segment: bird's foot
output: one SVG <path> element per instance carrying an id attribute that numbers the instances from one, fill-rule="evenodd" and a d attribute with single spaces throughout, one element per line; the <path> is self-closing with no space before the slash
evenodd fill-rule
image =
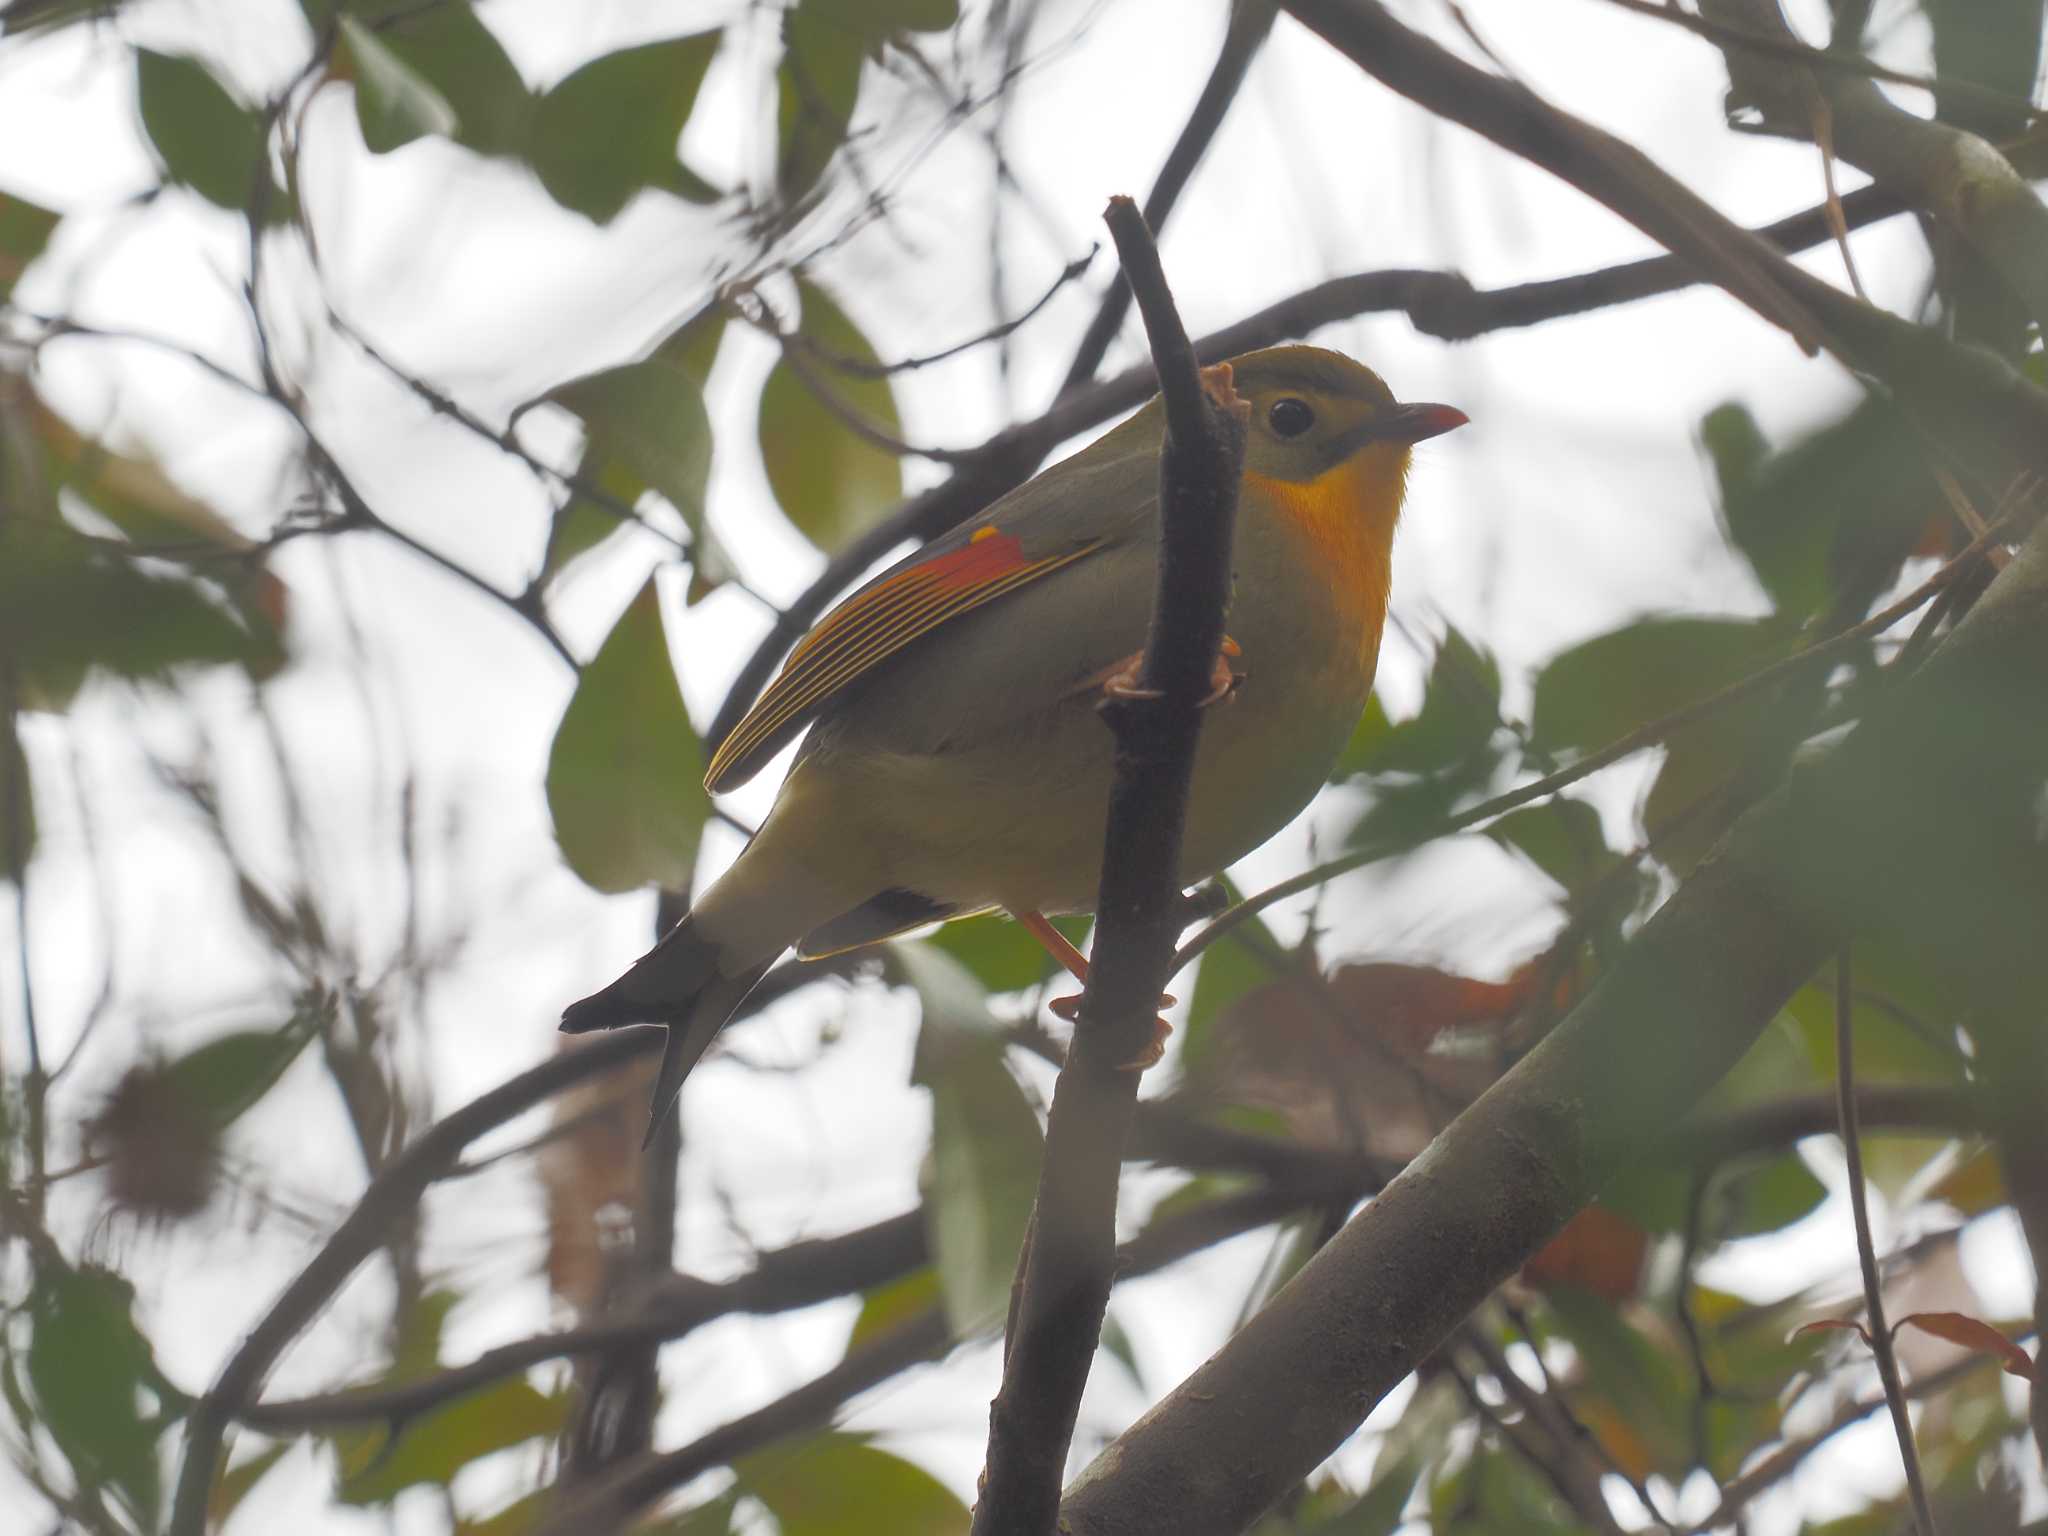
<path id="1" fill-rule="evenodd" d="M 1143 687 L 1140 682 L 1145 656 L 1141 650 L 1116 665 L 1100 677 L 1098 687 L 1106 699 L 1139 700 L 1160 698 L 1160 690 Z M 1243 655 L 1241 647 L 1226 634 L 1212 668 L 1210 691 L 1199 702 L 1198 707 L 1206 708 L 1231 698 L 1246 675 L 1230 666 L 1230 661 Z"/>
<path id="2" fill-rule="evenodd" d="M 1118 1071 L 1142 1072 L 1155 1065 L 1163 1058 L 1166 1040 L 1172 1034 L 1172 1024 L 1162 1016 L 1154 1020 L 1154 1034 L 1149 1044 L 1133 1060 L 1118 1065 Z M 1069 1023 L 1076 1022 L 1082 998 L 1079 994 L 1050 1000 L 1047 1005 L 1048 1010 Z M 1162 994 L 1158 1005 L 1163 1008 L 1172 1006 L 1177 999 L 1171 994 Z"/>

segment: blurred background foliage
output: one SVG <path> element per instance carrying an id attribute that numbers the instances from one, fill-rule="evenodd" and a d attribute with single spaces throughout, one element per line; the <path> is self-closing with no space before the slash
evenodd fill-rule
<path id="1" fill-rule="evenodd" d="M 283 5 L 14 0 L 0 8 L 0 1488 L 11 1528 L 152 1532 L 169 1520 L 195 1403 L 250 1326 L 439 1116 L 552 1051 L 559 1002 L 611 972 L 649 932 L 653 886 L 681 895 L 734 847 L 759 798 L 719 811 L 701 790 L 704 736 L 743 658 L 905 539 L 905 495 L 1023 474 L 1050 445 L 1110 419 L 1112 404 L 1039 441 L 960 448 L 1043 409 L 1110 275 L 1085 247 L 1099 190 L 1081 160 L 1102 79 L 1125 80 L 1167 143 L 1202 80 L 1164 80 L 1144 29 L 1189 28 L 1228 103 L 1269 27 L 1263 140 L 1342 172 L 1350 135 L 1281 100 L 1308 43 L 1260 6 L 800 0 L 594 9 L 588 27 L 519 0 Z M 1416 496 L 1534 520 L 1541 615 L 1473 597 L 1512 552 L 1469 520 L 1411 544 L 1382 689 L 1327 794 L 1246 890 L 1319 865 L 1329 878 L 1233 930 L 1182 981 L 1174 1055 L 1150 1097 L 1125 1198 L 1131 1283 L 1114 1302 L 1082 1450 L 1156 1398 L 1595 985 L 1650 912 L 1806 744 L 1859 716 L 1902 649 L 1898 631 L 1749 690 L 1570 790 L 1447 837 L 1446 822 L 1857 623 L 1961 548 L 1957 498 L 2003 509 L 1882 395 L 1794 372 L 1767 400 L 1702 337 L 1732 323 L 1697 296 L 1642 350 L 1615 331 L 1663 457 L 1645 469 L 1567 356 L 1580 321 L 1474 344 L 1441 392 L 1404 383 L 1427 344 L 1337 308 L 1306 312 L 1331 342 L 1384 359 L 1405 394 L 1459 396 L 1457 380 L 1513 417 L 1419 466 Z M 791 979 L 735 1034 L 685 1112 L 682 1174 L 636 1154 L 645 1058 L 583 1076 L 382 1213 L 378 1254 L 260 1402 L 235 1404 L 199 1523 L 229 1530 L 538 1531 L 566 1486 L 739 1425 L 638 1528 L 815 1536 L 965 1530 L 995 1332 L 1029 1211 L 1058 1026 L 1043 954 L 1010 924 L 979 918 Z M 1264 1535 L 1725 1529 L 1847 1535 L 1900 1529 L 1902 1499 L 1853 1332 L 1796 1330 L 1854 1318 L 1854 1260 L 1831 1130 L 1836 997 L 1817 977 L 1699 1112 L 1639 1162 L 1259 1528 Z M 1962 1319 L 1900 1334 L 1944 1529 L 2016 1531 L 2048 1508 L 2027 1427 L 2025 1243 L 1971 1094 L 1985 1000 L 1912 933 L 1865 946 L 1852 999 L 1894 1312 Z M 1885 0 L 1797 9 L 1852 54 L 1935 75 L 1937 111 L 2000 140 L 2037 130 L 2041 6 Z M 1894 308 L 1999 352 L 2043 382 L 2041 340 L 1946 230 L 1895 226 L 1870 274 Z M 1416 210 L 1443 249 L 1459 222 L 1514 230 L 1534 195 L 1422 132 L 1364 227 Z M 1252 283 L 1217 244 L 1166 246 L 1206 322 L 1308 284 Z M 1551 30 L 1619 66 L 1657 30 L 1593 4 Z M 1301 233 L 1321 274 L 1399 263 L 1336 216 Z M 1774 215 L 1819 197 L 1809 158 L 1734 173 Z M 1015 164 L 1015 123 L 1070 126 L 1062 183 Z M 817 1117 L 811 1158 L 739 1145 L 758 1117 Z M 1635 513 L 1589 525 L 1542 520 L 1618 482 Z M 1469 52 L 1456 9 L 1399 8 Z M 1928 642 L 1968 606 L 1951 590 L 1929 611 Z M 1586 235 L 1583 268 L 1607 260 L 1612 234 Z"/>

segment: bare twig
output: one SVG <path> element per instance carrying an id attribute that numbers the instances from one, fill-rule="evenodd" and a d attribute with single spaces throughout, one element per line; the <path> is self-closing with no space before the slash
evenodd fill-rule
<path id="1" fill-rule="evenodd" d="M 1232 0 L 1225 36 L 1218 57 L 1192 111 L 1142 207 L 1143 222 L 1155 235 L 1162 230 L 1186 185 L 1219 130 L 1277 16 L 1277 0 Z M 1064 396 L 1092 379 L 1127 316 L 1132 295 L 1131 286 L 1120 270 L 1113 279 L 1078 347 L 1056 395 Z"/>
<path id="2" fill-rule="evenodd" d="M 1901 1453 L 1918 1536 L 1936 1536 L 1890 1330 L 1887 1324 L 1869 1217 L 1858 1121 L 1853 1058 L 1854 997 L 1849 947 L 1845 944 L 1837 956 L 1835 993 L 1838 1114 L 1868 1322 L 1868 1342 L 1875 1359 Z"/>

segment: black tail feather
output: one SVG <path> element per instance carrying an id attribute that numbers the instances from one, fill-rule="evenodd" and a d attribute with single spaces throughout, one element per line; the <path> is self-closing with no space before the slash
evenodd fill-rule
<path id="1" fill-rule="evenodd" d="M 749 966 L 735 976 L 720 972 L 718 946 L 697 933 L 687 917 L 613 984 L 565 1008 L 560 1025 L 561 1032 L 575 1034 L 640 1024 L 665 1025 L 669 1032 L 654 1092 L 645 1144 L 652 1143 L 656 1126 L 679 1092 L 684 1079 L 770 966 L 766 963 Z"/>

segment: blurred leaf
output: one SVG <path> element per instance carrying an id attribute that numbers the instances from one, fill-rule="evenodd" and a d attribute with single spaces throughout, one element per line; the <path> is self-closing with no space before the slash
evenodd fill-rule
<path id="1" fill-rule="evenodd" d="M 144 127 L 169 176 L 222 208 L 239 211 L 248 207 L 267 158 L 263 116 L 239 104 L 203 63 L 191 57 L 166 55 L 138 48 L 136 54 L 139 105 Z"/>
<path id="2" fill-rule="evenodd" d="M 817 394 L 810 383 L 786 357 L 777 361 L 764 387 L 757 430 L 764 464 L 775 498 L 789 520 L 817 546 L 830 554 L 895 507 L 904 493 L 899 459 L 855 433 Z M 887 378 L 860 377 L 835 371 L 824 358 L 841 358 L 874 364 L 877 354 L 851 320 L 814 284 L 798 279 L 802 308 L 799 335 L 817 350 L 809 364 L 842 406 L 891 436 L 901 433 L 893 395 Z"/>
<path id="3" fill-rule="evenodd" d="M 984 995 L 972 977 L 947 955 L 923 944 L 909 943 L 890 947 L 900 973 L 917 988 L 924 1011 L 913 1078 L 933 1095 L 933 1142 L 925 1204 L 935 1264 L 951 1327 L 961 1337 L 980 1332 L 1003 1318 L 1037 1187 L 1044 1142 L 1035 1111 L 1004 1063 L 1004 1045 L 988 1021 Z"/>
<path id="4" fill-rule="evenodd" d="M 1532 731 L 1535 743 L 1545 751 L 1592 750 L 1759 669 L 1782 651 L 1782 630 L 1766 622 L 1738 619 L 1653 617 L 1597 636 L 1552 658 L 1536 678 Z"/>
<path id="5" fill-rule="evenodd" d="M 656 355 L 641 361 L 587 375 L 556 387 L 542 398 L 565 408 L 585 423 L 587 437 L 577 472 L 629 509 L 646 488 L 657 490 L 679 513 L 704 553 L 709 536 L 705 529 L 704 502 L 712 450 L 711 430 L 703 399 L 700 378 L 674 356 Z M 624 524 L 620 515 L 581 496 L 572 496 L 552 527 L 545 568 L 550 574 Z"/>
<path id="6" fill-rule="evenodd" d="M 229 1467 L 216 1479 L 208 1499 L 207 1520 L 210 1529 L 218 1530 L 253 1489 L 294 1447 L 294 1441 L 283 1439 Z"/>
<path id="7" fill-rule="evenodd" d="M 1523 1282 L 1542 1288 L 1569 1285 L 1615 1304 L 1637 1294 L 1649 1238 L 1643 1228 L 1604 1204 L 1588 1206 L 1577 1213 L 1563 1229 L 1522 1267 Z"/>
<path id="8" fill-rule="evenodd" d="M 1900 1009 L 1889 1007 L 1866 995 L 1857 999 L 1853 1011 L 1856 1077 L 1863 1082 L 1961 1082 L 1966 1062 L 1953 1046 L 1945 1048 L 1935 1023 L 1914 1018 L 1909 1020 Z M 1803 1045 L 1814 1077 L 1832 1078 L 1836 1065 L 1836 1008 L 1833 985 L 1816 983 L 1805 986 L 1786 1004 L 1783 1015 Z M 1876 946 L 1858 946 L 1858 983 L 1864 981 L 1863 955 Z"/>
<path id="9" fill-rule="evenodd" d="M 1100 1337 L 1100 1348 L 1123 1367 L 1134 1385 L 1144 1391 L 1144 1379 L 1132 1341 L 1116 1314 L 1112 1311 L 1105 1314 Z"/>
<path id="10" fill-rule="evenodd" d="M 2006 1373 L 2031 1382 L 2036 1378 L 2035 1361 L 2020 1346 L 1988 1323 L 1959 1312 L 1937 1311 L 1909 1313 L 1893 1324 L 1893 1333 L 1910 1326 L 1970 1350 L 1996 1358 Z"/>
<path id="11" fill-rule="evenodd" d="M 1519 852 L 1565 891 L 1576 891 L 1586 880 L 1610 867 L 1613 855 L 1606 842 L 1599 813 L 1587 802 L 1565 798 L 1554 798 L 1547 802 L 1517 810 L 1485 827 L 1485 835 Z"/>
<path id="12" fill-rule="evenodd" d="M 847 13 L 845 0 L 804 0 L 783 15 L 784 56 L 777 72 L 777 180 L 784 202 L 795 203 L 811 189 L 845 139 L 857 101 L 864 55 L 873 41 L 870 16 Z"/>
<path id="13" fill-rule="evenodd" d="M 1422 708 L 1416 716 L 1393 725 L 1365 760 L 1366 772 L 1442 773 L 1478 761 L 1500 722 L 1500 676 L 1497 662 L 1454 629 L 1448 629 L 1431 668 Z"/>
<path id="14" fill-rule="evenodd" d="M 1985 1147 L 1972 1154 L 1930 1188 L 1928 1197 L 1942 1201 L 1968 1217 L 1974 1217 L 2005 1205 L 2009 1200 L 2000 1159 L 1994 1148 Z"/>
<path id="15" fill-rule="evenodd" d="M 44 1428 L 63 1451 L 82 1484 L 112 1486 L 142 1529 L 155 1529 L 160 1502 L 160 1474 L 154 1443 L 170 1417 L 183 1411 L 185 1400 L 159 1375 L 150 1346 L 133 1321 L 134 1287 L 124 1278 L 105 1268 L 72 1269 L 55 1260 L 39 1263 L 30 1305 L 33 1333 L 28 1346 L 27 1372 Z M 162 1401 L 163 1415 L 145 1418 L 140 1402 L 146 1392 Z"/>
<path id="16" fill-rule="evenodd" d="M 717 194 L 678 160 L 678 143 L 722 34 L 715 31 L 653 42 L 604 55 L 580 67 L 542 96 L 536 112 L 530 152 L 534 167 L 551 198 L 600 224 L 607 224 L 643 189 L 667 190 L 695 201 L 708 201 Z"/>
<path id="17" fill-rule="evenodd" d="M 183 666 L 234 663 L 255 671 L 274 665 L 274 638 L 251 631 L 201 584 L 173 576 L 149 574 L 117 546 L 86 538 L 56 516 L 30 511 L 0 521 L 0 654 L 16 666 L 23 708 L 58 711 L 64 710 L 89 671 L 96 667 L 132 680 L 169 681 Z"/>
<path id="18" fill-rule="evenodd" d="M 42 251 L 62 216 L 23 199 L 0 191 L 0 301 L 8 300 L 14 283 Z"/>
<path id="19" fill-rule="evenodd" d="M 824 18 L 851 29 L 860 29 L 875 36 L 898 31 L 931 31 L 948 29 L 957 23 L 959 16 L 959 0 L 806 0 L 807 8 Z"/>
<path id="20" fill-rule="evenodd" d="M 35 849 L 36 823 L 32 783 L 13 714 L 0 711 L 0 882 L 17 882 Z"/>
<path id="21" fill-rule="evenodd" d="M 651 575 L 582 674 L 555 735 L 547 772 L 547 795 L 563 857 L 585 882 L 601 892 L 620 892 L 650 885 L 687 886 L 710 801 L 703 788 L 704 752 L 687 715 L 669 655 L 655 580 Z"/>
<path id="22" fill-rule="evenodd" d="M 362 22 L 344 15 L 339 22 L 350 77 L 354 82 L 359 124 L 365 145 L 374 155 L 387 153 L 425 135 L 452 136 L 458 125 L 456 114 L 445 98 Z"/>
<path id="23" fill-rule="evenodd" d="M 873 1536 L 880 1520 L 891 1536 L 957 1536 L 970 1528 L 969 1511 L 949 1489 L 922 1469 L 851 1434 L 829 1430 L 809 1437 L 783 1442 L 745 1456 L 732 1464 L 740 1489 L 761 1501 L 775 1518 L 781 1536 Z"/>
<path id="24" fill-rule="evenodd" d="M 846 1347 L 848 1353 L 920 1315 L 942 1301 L 937 1269 L 925 1266 L 865 1293 Z"/>
<path id="25" fill-rule="evenodd" d="M 1825 1199 L 1826 1189 L 1794 1152 L 1787 1152 L 1735 1177 L 1730 1193 L 1732 1197 L 1730 1223 L 1725 1236 L 1731 1239 L 1778 1231 L 1807 1215 Z"/>
<path id="26" fill-rule="evenodd" d="M 1592 1409 L 1603 1404 L 1611 1414 L 1611 1433 L 1601 1436 L 1612 1454 L 1639 1477 L 1653 1470 L 1677 1476 L 1690 1464 L 1690 1419 L 1692 1395 L 1688 1369 L 1675 1355 L 1659 1349 L 1607 1302 L 1586 1292 L 1560 1288 L 1545 1298 L 1560 1334 L 1572 1344 L 1584 1362 L 1585 1376 L 1572 1401 L 1582 1417 L 1601 1434 Z M 1624 1448 L 1611 1437 L 1624 1430 L 1634 1446 Z"/>
<path id="27" fill-rule="evenodd" d="M 454 139 L 468 148 L 485 155 L 517 155 L 525 152 L 537 103 L 502 45 L 470 4 L 443 4 L 423 7 L 409 0 L 397 0 L 388 7 L 394 17 L 375 33 L 388 50 L 434 89 L 455 115 Z"/>
<path id="28" fill-rule="evenodd" d="M 1851 1332 L 1868 1348 L 1871 1342 L 1869 1333 L 1862 1323 L 1852 1319 L 1824 1318 L 1810 1321 L 1793 1329 L 1790 1338 L 1797 1339 L 1826 1332 Z"/>
<path id="29" fill-rule="evenodd" d="M 1392 728 L 1378 692 L 1374 691 L 1369 697 L 1361 717 L 1330 775 L 1331 782 L 1339 782 L 1368 771 L 1372 758 Z"/>
<path id="30" fill-rule="evenodd" d="M 446 1487 L 462 1469 L 485 1456 L 540 1437 L 556 1435 L 566 1420 L 567 1396 L 542 1394 L 522 1377 L 514 1377 L 458 1399 L 420 1419 L 408 1422 L 394 1442 L 376 1431 L 351 1431 L 337 1437 L 341 1475 L 337 1496 L 341 1502 L 358 1506 L 391 1501 L 400 1490 L 417 1485 Z"/>
<path id="31" fill-rule="evenodd" d="M 170 1063 L 164 1070 L 167 1079 L 194 1104 L 216 1129 L 223 1129 L 254 1105 L 269 1091 L 317 1034 L 317 1016 L 308 1010 L 276 1030 L 232 1032 L 209 1041 Z"/>
<path id="32" fill-rule="evenodd" d="M 967 969 L 990 994 L 1024 990 L 1063 972 L 1041 944 L 1021 925 L 1004 913 L 992 912 L 945 923 L 923 942 L 945 952 Z M 1079 947 L 1084 946 L 1093 921 L 1087 916 L 1067 916 L 1053 919 L 1054 926 Z"/>
<path id="33" fill-rule="evenodd" d="M 1284 948 L 1262 919 L 1254 917 L 1202 952 L 1183 1030 L 1182 1065 L 1191 1074 L 1203 1071 L 1216 1040 L 1216 1021 L 1244 996 L 1275 980 L 1274 966 L 1262 956 L 1284 954 Z"/>
<path id="34" fill-rule="evenodd" d="M 1384 1455 L 1375 1463 L 1372 1480 L 1365 1492 L 1344 1511 L 1303 1527 L 1303 1536 L 1391 1536 L 1402 1525 L 1402 1516 L 1427 1465 L 1425 1457 L 1412 1451 L 1389 1459 Z"/>

